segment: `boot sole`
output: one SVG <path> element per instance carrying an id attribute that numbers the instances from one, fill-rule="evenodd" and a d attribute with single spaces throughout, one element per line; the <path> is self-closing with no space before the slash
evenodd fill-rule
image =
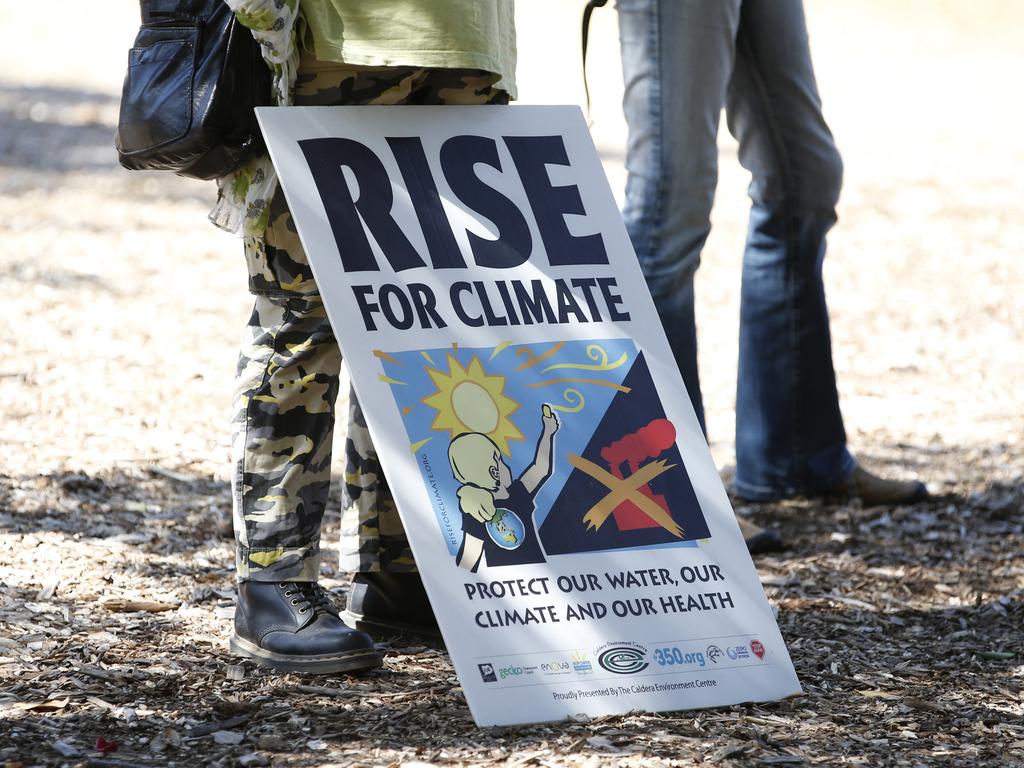
<path id="1" fill-rule="evenodd" d="M 376 650 L 369 649 L 346 652 L 337 654 L 309 655 L 299 657 L 268 651 L 236 634 L 229 639 L 229 648 L 233 654 L 252 660 L 261 666 L 284 672 L 307 673 L 324 673 L 347 672 L 374 669 L 382 666 L 383 658 Z"/>
<path id="2" fill-rule="evenodd" d="M 442 636 L 438 627 L 413 624 L 369 617 L 346 610 L 340 614 L 343 621 L 351 628 L 371 634 L 407 634 L 442 641 Z"/>

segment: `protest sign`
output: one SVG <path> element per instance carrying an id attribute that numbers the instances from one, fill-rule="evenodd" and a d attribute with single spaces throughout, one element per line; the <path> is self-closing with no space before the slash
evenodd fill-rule
<path id="1" fill-rule="evenodd" d="M 800 692 L 796 676 L 706 445 L 581 113 L 576 107 L 274 107 L 258 110 L 261 125 L 450 653 L 478 725 L 509 724 L 640 710 L 661 711 L 775 699 Z"/>

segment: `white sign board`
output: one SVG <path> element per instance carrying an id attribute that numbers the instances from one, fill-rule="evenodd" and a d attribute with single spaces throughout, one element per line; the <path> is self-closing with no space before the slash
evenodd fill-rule
<path id="1" fill-rule="evenodd" d="M 415 107 L 260 108 L 260 122 L 449 650 L 478 725 L 548 721 L 572 715 L 674 710 L 777 699 L 800 692 L 799 684 L 693 411 L 581 112 L 576 107 Z"/>

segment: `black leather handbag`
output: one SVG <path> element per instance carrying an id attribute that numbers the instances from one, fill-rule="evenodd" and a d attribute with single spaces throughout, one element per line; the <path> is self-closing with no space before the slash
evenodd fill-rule
<path id="1" fill-rule="evenodd" d="M 131 51 L 123 88 L 115 144 L 121 165 L 131 170 L 171 170 L 183 176 L 209 180 L 227 174 L 264 147 L 253 109 L 271 103 L 271 74 L 250 31 L 239 23 L 224 0 L 140 0 L 142 24 Z"/>

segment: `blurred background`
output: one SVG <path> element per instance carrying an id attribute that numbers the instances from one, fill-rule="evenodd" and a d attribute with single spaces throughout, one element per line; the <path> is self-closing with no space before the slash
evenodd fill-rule
<path id="1" fill-rule="evenodd" d="M 964 451 L 994 452 L 1021 471 L 1021 427 L 1024 420 L 1024 315 L 1019 291 L 1023 285 L 1024 101 L 1015 95 L 1024 66 L 1024 6 L 1010 0 L 809 1 L 806 10 L 824 108 L 846 162 L 846 181 L 826 264 L 835 358 L 847 426 L 855 452 L 939 482 L 957 482 Z M 126 56 L 138 22 L 133 0 L 106 0 L 88 14 L 70 0 L 49 0 L 40 4 L 0 3 L 0 23 L 8 41 L 0 50 L 0 283 L 5 306 L 0 337 L 0 441 L 5 445 L 0 470 L 10 474 L 153 460 L 209 476 L 225 477 L 232 362 L 249 305 L 239 244 L 205 222 L 214 184 L 119 169 L 111 144 Z M 747 180 L 723 121 L 720 181 L 712 234 L 697 281 L 701 360 L 712 447 L 721 467 L 730 465 L 740 256 L 745 230 Z M 583 103 L 579 30 L 581 2 L 522 0 L 517 5 L 521 103 Z M 610 6 L 594 13 L 589 69 L 594 134 L 613 189 L 622 198 L 624 137 L 616 15 Z"/>

